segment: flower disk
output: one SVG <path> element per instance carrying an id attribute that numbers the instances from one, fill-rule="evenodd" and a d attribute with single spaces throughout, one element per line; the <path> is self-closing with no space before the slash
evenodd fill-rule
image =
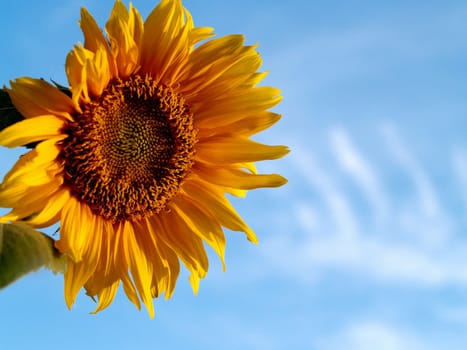
<path id="1" fill-rule="evenodd" d="M 255 46 L 245 46 L 241 34 L 212 39 L 212 28 L 195 27 L 189 13 L 178 0 L 162 0 L 144 21 L 131 3 L 129 9 L 117 0 L 103 32 L 90 14 L 82 8 L 80 24 L 84 34 L 84 43 L 76 45 L 67 56 L 66 66 L 70 95 L 40 79 L 22 78 L 12 81 L 8 93 L 13 104 L 25 119 L 0 131 L 0 146 L 16 147 L 35 143 L 35 147 L 19 159 L 0 184 L 0 206 L 12 209 L 0 219 L 0 223 L 19 222 L 40 228 L 60 222 L 60 237 L 55 246 L 68 258 L 65 274 L 65 300 L 70 309 L 81 289 L 97 300 L 96 313 L 111 304 L 120 285 L 130 300 L 139 308 L 144 304 L 152 318 L 154 314 L 153 299 L 163 294 L 168 298 L 173 294 L 182 262 L 190 273 L 189 279 L 195 293 L 209 269 L 205 243 L 216 252 L 224 266 L 225 239 L 224 229 L 245 233 L 248 240 L 258 242 L 255 234 L 236 212 L 226 195 L 244 196 L 248 190 L 265 187 L 278 187 L 288 182 L 279 174 L 258 174 L 255 165 L 257 161 L 278 159 L 288 153 L 287 147 L 265 145 L 252 140 L 251 136 L 271 126 L 281 118 L 270 110 L 281 100 L 280 89 L 258 85 L 266 74 L 257 71 L 262 63 Z"/>
<path id="2" fill-rule="evenodd" d="M 159 213 L 170 199 L 177 193 L 181 182 L 190 170 L 193 163 L 194 149 L 196 135 L 193 125 L 193 118 L 181 97 L 174 94 L 171 89 L 157 84 L 149 77 L 143 79 L 137 75 L 124 81 L 117 79 L 109 84 L 98 99 L 85 105 L 83 113 L 77 116 L 64 127 L 64 133 L 69 135 L 63 142 L 64 180 L 74 196 L 88 205 L 95 214 L 112 221 L 133 220 Z"/>

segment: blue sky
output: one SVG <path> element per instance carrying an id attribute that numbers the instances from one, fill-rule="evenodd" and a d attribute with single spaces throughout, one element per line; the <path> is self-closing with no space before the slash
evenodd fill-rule
<path id="1" fill-rule="evenodd" d="M 257 232 L 261 244 L 251 246 L 241 234 L 228 232 L 227 270 L 224 274 L 212 253 L 210 273 L 201 285 L 199 295 L 194 297 L 184 271 L 171 301 L 156 300 L 156 319 L 149 320 L 146 311 L 138 312 L 121 292 L 106 311 L 90 316 L 95 304 L 82 294 L 70 313 L 63 300 L 63 279 L 44 270 L 28 276 L 0 292 L 1 348 L 48 348 L 55 345 L 68 349 L 97 348 L 103 349 L 152 348 L 229 349 L 402 350 L 464 349 L 467 342 L 467 19 L 467 5 L 461 1 L 252 1 L 188 0 L 183 3 L 192 13 L 196 24 L 214 26 L 218 35 L 245 33 L 248 43 L 258 43 L 264 61 L 263 69 L 271 72 L 264 83 L 282 88 L 284 100 L 275 110 L 283 114 L 281 122 L 258 137 L 262 142 L 288 144 L 293 152 L 283 160 L 259 164 L 261 171 L 283 173 L 290 183 L 281 189 L 252 191 L 245 199 L 234 201 L 238 210 Z M 67 51 L 82 38 L 77 22 L 81 5 L 87 7 L 103 27 L 113 2 L 84 0 L 31 2 L 16 0 L 3 4 L 0 19 L 4 33 L 0 42 L 0 83 L 22 76 L 43 77 L 65 83 L 64 62 Z M 1 149 L 2 175 L 21 152 Z M 133 3 L 145 17 L 156 2 L 140 0 Z"/>

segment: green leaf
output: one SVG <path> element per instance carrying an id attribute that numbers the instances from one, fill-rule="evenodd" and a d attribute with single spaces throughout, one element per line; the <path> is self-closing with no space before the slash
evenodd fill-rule
<path id="1" fill-rule="evenodd" d="M 4 90 L 0 88 L 0 131 L 13 124 L 24 119 L 24 118 L 16 108 L 13 104 L 8 93 Z"/>
<path id="2" fill-rule="evenodd" d="M 43 267 L 50 269 L 55 273 L 64 272 L 66 264 L 66 258 L 54 246 L 54 240 L 50 237 L 25 225 L 19 224 L 0 224 L 0 288 L 5 287 L 24 275 L 31 272 L 36 271 Z"/>

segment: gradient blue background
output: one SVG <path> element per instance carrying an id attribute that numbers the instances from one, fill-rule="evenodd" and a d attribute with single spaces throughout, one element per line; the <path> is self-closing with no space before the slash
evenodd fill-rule
<path id="1" fill-rule="evenodd" d="M 260 245 L 250 245 L 241 234 L 228 232 L 226 274 L 211 252 L 211 269 L 197 296 L 193 296 L 184 270 L 172 300 L 156 300 L 156 318 L 150 321 L 145 311 L 138 312 L 121 291 L 112 306 L 97 315 L 89 315 L 96 305 L 82 293 L 70 313 L 63 299 L 63 278 L 42 270 L 26 277 L 0 292 L 0 349 L 134 349 L 286 349 L 407 350 L 465 349 L 467 338 L 467 6 L 466 1 L 241 1 L 185 0 L 184 5 L 191 11 L 197 25 L 214 26 L 217 34 L 244 33 L 248 44 L 258 43 L 264 61 L 263 70 L 271 71 L 264 84 L 281 87 L 285 99 L 275 110 L 284 115 L 282 121 L 256 139 L 269 143 L 290 145 L 292 153 L 283 160 L 259 164 L 262 171 L 283 173 L 290 183 L 281 189 L 251 191 L 246 200 L 234 200 L 236 207 L 259 235 Z M 1 4 L 0 83 L 22 76 L 42 77 L 66 83 L 64 71 L 65 55 L 82 37 L 77 22 L 81 5 L 87 7 L 103 27 L 113 3 L 109 1 L 33 1 L 17 0 Z M 22 151 L 0 149 L 2 176 Z M 145 17 L 156 2 L 139 0 L 133 3 Z"/>

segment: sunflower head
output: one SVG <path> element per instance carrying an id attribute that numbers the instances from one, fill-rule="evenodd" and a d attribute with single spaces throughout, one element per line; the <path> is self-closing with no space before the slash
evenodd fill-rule
<path id="1" fill-rule="evenodd" d="M 243 36 L 235 35 L 212 39 L 212 28 L 195 27 L 189 13 L 178 0 L 162 0 L 144 21 L 132 4 L 128 9 L 117 0 L 105 27 L 105 35 L 87 10 L 82 9 L 80 24 L 84 34 L 84 45 L 77 44 L 66 58 L 66 66 L 70 95 L 42 80 L 23 77 L 12 82 L 8 91 L 12 102 L 25 119 L 0 132 L 0 145 L 15 147 L 37 142 L 36 147 L 19 159 L 0 185 L 0 206 L 13 209 L 0 222 L 22 222 L 35 227 L 45 227 L 60 221 L 60 238 L 55 245 L 69 258 L 65 276 L 65 299 L 70 308 L 82 287 L 89 295 L 98 299 L 97 312 L 111 304 L 120 283 L 131 301 L 138 307 L 144 303 L 152 317 L 154 313 L 152 299 L 162 294 L 168 299 L 174 291 L 181 261 L 190 272 L 190 281 L 195 292 L 209 267 L 204 242 L 217 253 L 224 265 L 225 229 L 244 232 L 250 241 L 257 242 L 256 236 L 235 211 L 225 194 L 242 196 L 250 189 L 281 186 L 287 181 L 278 174 L 257 174 L 254 162 L 280 158 L 289 152 L 285 146 L 269 146 L 253 141 L 250 137 L 279 121 L 280 116 L 270 111 L 281 99 L 279 89 L 257 85 L 266 74 L 257 72 L 262 62 L 255 46 L 245 46 Z"/>

